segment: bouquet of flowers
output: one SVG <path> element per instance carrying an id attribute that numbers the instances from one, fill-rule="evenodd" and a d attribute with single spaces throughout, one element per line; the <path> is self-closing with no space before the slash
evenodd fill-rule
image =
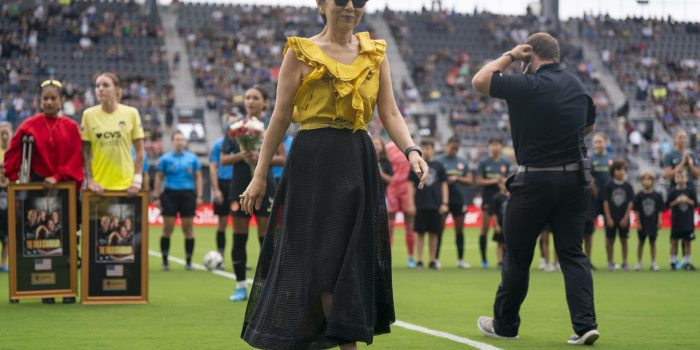
<path id="1" fill-rule="evenodd" d="M 243 119 L 231 124 L 228 130 L 228 137 L 237 141 L 240 147 L 241 151 L 252 151 L 256 152 L 259 151 L 262 144 L 262 140 L 264 131 L 264 124 L 258 118 L 253 117 Z M 255 167 L 255 163 L 249 163 L 251 170 L 251 175 L 253 174 Z"/>

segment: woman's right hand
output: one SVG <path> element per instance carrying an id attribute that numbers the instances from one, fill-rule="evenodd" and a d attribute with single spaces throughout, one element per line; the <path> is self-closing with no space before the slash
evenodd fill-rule
<path id="1" fill-rule="evenodd" d="M 92 192 L 96 194 L 101 195 L 105 192 L 104 191 L 103 187 L 96 182 L 92 179 L 89 179 L 87 185 L 88 189 Z"/>
<path id="2" fill-rule="evenodd" d="M 266 179 L 254 176 L 252 180 L 246 189 L 241 195 L 239 200 L 244 211 L 250 215 L 253 214 L 254 210 L 259 209 L 262 205 L 266 191 Z"/>

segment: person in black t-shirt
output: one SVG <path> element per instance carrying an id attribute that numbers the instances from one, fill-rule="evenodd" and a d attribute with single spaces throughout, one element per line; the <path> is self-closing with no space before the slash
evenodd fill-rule
<path id="1" fill-rule="evenodd" d="M 658 233 L 662 223 L 661 216 L 665 208 L 665 204 L 661 195 L 654 190 L 655 176 L 649 172 L 645 172 L 640 175 L 640 180 L 643 190 L 638 193 L 635 198 L 633 207 L 637 214 L 639 243 L 637 252 L 638 260 L 635 271 L 642 271 L 642 263 L 643 249 L 646 238 L 649 237 L 649 242 L 651 257 L 651 271 L 659 271 L 659 267 L 656 261 L 656 241 Z"/>
<path id="2" fill-rule="evenodd" d="M 634 192 L 632 186 L 625 179 L 627 171 L 627 166 L 624 160 L 615 160 L 609 169 L 612 176 L 612 181 L 607 184 L 603 194 L 603 204 L 605 216 L 606 232 L 606 246 L 608 261 L 608 269 L 613 272 L 616 268 L 614 261 L 614 244 L 616 236 L 619 234 L 622 248 L 622 256 L 623 262 L 621 268 L 625 271 L 629 271 L 629 267 L 627 259 L 628 255 L 628 249 L 627 240 L 629 236 L 630 218 L 630 213 L 633 206 Z"/>
<path id="3" fill-rule="evenodd" d="M 494 216 L 494 214 L 496 219 L 494 222 L 494 232 L 493 241 L 497 242 L 497 257 L 498 263 L 497 267 L 501 269 L 503 268 L 504 254 L 505 251 L 504 246 L 505 238 L 504 240 L 503 228 L 504 220 L 509 194 L 505 184 L 507 179 L 502 178 L 498 186 L 499 186 L 500 192 L 493 197 L 488 207 L 489 215 Z"/>
<path id="4" fill-rule="evenodd" d="M 437 246 L 438 242 L 438 234 L 442 230 L 443 216 L 448 212 L 449 194 L 446 171 L 440 162 L 433 160 L 435 153 L 433 141 L 422 141 L 421 146 L 423 150 L 423 157 L 429 166 L 429 175 L 422 190 L 417 188 L 420 180 L 412 171 L 409 175 L 409 179 L 411 184 L 408 188 L 409 206 L 415 208 L 416 214 L 414 224 L 414 230 L 418 235 L 416 245 L 417 268 L 423 267 L 423 250 L 425 233 L 429 233 L 429 247 L 430 269 L 438 270 L 440 266 L 436 259 Z"/>
<path id="5" fill-rule="evenodd" d="M 691 242 L 695 239 L 694 210 L 697 203 L 696 191 L 692 188 L 688 186 L 688 174 L 684 171 L 677 171 L 674 178 L 676 186 L 669 194 L 668 199 L 668 207 L 671 208 L 671 248 L 670 250 L 671 270 L 682 269 L 694 272 L 695 268 L 690 261 L 691 257 Z M 682 241 L 685 253 L 682 263 L 679 267 L 677 254 L 679 241 Z"/>

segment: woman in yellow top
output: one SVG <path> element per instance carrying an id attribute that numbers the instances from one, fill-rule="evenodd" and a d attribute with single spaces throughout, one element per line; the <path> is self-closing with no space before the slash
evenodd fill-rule
<path id="1" fill-rule="evenodd" d="M 248 213 L 262 206 L 269 166 L 274 153 L 291 121 L 301 123 L 300 131 L 292 144 L 274 202 L 266 237 L 262 247 L 243 325 L 242 338 L 254 347 L 269 349 L 321 349 L 340 345 L 341 349 L 355 349 L 358 341 L 372 343 L 374 334 L 388 333 L 395 319 L 391 278 L 391 262 L 387 215 L 374 146 L 366 130 L 376 104 L 382 122 L 392 139 L 405 153 L 423 185 L 428 173 L 428 167 L 414 143 L 394 100 L 388 62 L 385 58 L 386 43 L 381 40 L 372 40 L 367 33 L 352 34 L 363 14 L 366 0 L 316 0 L 326 26 L 321 33 L 311 38 L 289 37 L 278 81 L 276 104 L 262 146 L 253 179 L 241 197 L 241 204 Z"/>
<path id="2" fill-rule="evenodd" d="M 136 194 L 141 188 L 143 180 L 142 172 L 144 159 L 143 143 L 144 133 L 138 109 L 119 103 L 122 93 L 117 76 L 112 73 L 103 73 L 96 78 L 95 94 L 100 104 L 84 110 L 81 125 L 81 132 L 87 184 L 88 189 L 98 194 L 102 194 L 104 190 L 126 191 L 131 195 Z M 135 162 L 132 158 L 131 151 L 132 146 L 135 150 Z"/>

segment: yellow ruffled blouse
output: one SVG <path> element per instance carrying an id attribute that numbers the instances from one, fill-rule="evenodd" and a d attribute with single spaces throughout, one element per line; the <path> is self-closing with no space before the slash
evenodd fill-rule
<path id="1" fill-rule="evenodd" d="M 328 56 L 310 39 L 298 37 L 289 37 L 283 53 L 291 48 L 299 60 L 311 66 L 313 70 L 303 80 L 294 98 L 294 113 L 293 122 L 301 124 L 301 130 L 306 130 L 330 127 L 356 130 L 366 130 L 373 116 L 373 110 L 376 104 L 379 87 L 379 67 L 384 58 L 387 44 L 384 40 L 372 40 L 367 32 L 362 32 L 354 35 L 359 39 L 360 47 L 360 54 L 350 66 L 336 61 Z"/>

